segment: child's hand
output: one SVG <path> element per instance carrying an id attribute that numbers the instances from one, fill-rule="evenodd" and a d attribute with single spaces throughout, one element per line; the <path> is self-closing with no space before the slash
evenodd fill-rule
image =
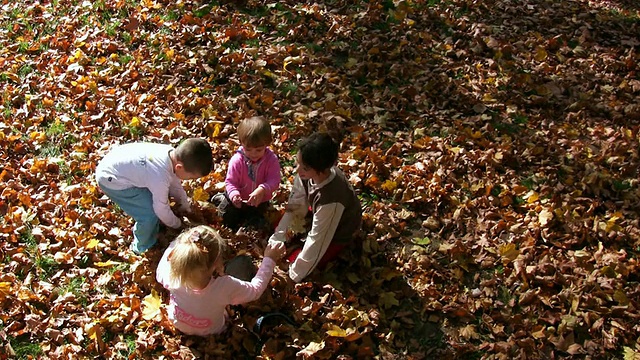
<path id="1" fill-rule="evenodd" d="M 273 233 L 269 239 L 269 242 L 286 242 L 288 239 L 287 235 L 285 231 L 276 231 L 274 234 Z"/>
<path id="2" fill-rule="evenodd" d="M 203 210 L 201 206 L 197 203 L 193 204 L 190 212 L 182 215 L 185 217 L 191 222 L 194 223 L 204 224 L 205 223 L 205 219 Z"/>
<path id="3" fill-rule="evenodd" d="M 258 206 L 262 201 L 265 195 L 265 189 L 261 186 L 259 186 L 251 193 L 248 199 L 247 203 L 251 206 Z"/>
<path id="4" fill-rule="evenodd" d="M 234 195 L 232 199 L 231 200 L 233 204 L 236 208 L 240 208 L 242 204 L 242 199 L 240 195 Z"/>
<path id="5" fill-rule="evenodd" d="M 264 253 L 264 257 L 268 257 L 274 260 L 274 261 L 278 261 L 284 256 L 286 252 L 286 248 L 283 242 L 275 241 L 269 241 L 265 249 Z"/>

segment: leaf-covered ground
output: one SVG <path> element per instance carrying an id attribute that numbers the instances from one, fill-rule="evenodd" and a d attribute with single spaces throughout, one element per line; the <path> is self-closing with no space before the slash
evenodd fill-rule
<path id="1" fill-rule="evenodd" d="M 4 1 L 0 5 L 0 358 L 206 358 L 473 359 L 640 358 L 640 158 L 639 6 L 635 0 L 431 0 L 207 1 L 102 0 Z M 166 321 L 167 294 L 153 279 L 161 247 L 140 258 L 128 252 L 131 221 L 98 191 L 92 175 L 97 162 L 114 143 L 143 140 L 176 144 L 187 136 L 206 136 L 213 145 L 217 168 L 209 177 L 185 183 L 189 194 L 200 201 L 219 191 L 228 160 L 237 145 L 235 126 L 240 119 L 257 113 L 271 119 L 285 176 L 276 204 L 286 202 L 296 141 L 315 130 L 328 130 L 344 138 L 340 166 L 347 172 L 365 207 L 363 244 L 294 289 L 280 271 L 261 300 L 233 309 L 231 328 L 221 335 L 204 338 L 180 335 Z M 260 339 L 251 330 L 258 316 L 275 310 L 291 315 L 297 324 L 268 327 Z M 256 252 L 259 241 L 225 232 L 236 252 Z M 217 226 L 213 212 L 204 208 L 204 216 Z"/>

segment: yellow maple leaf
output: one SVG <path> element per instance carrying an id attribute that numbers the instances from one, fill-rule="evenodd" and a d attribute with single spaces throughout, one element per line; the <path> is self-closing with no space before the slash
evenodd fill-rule
<path id="1" fill-rule="evenodd" d="M 89 323 L 84 326 L 84 330 L 90 339 L 95 340 L 101 331 L 99 331 L 100 329 L 98 324 L 96 323 Z"/>
<path id="2" fill-rule="evenodd" d="M 134 116 L 131 120 L 129 126 L 133 127 L 137 127 L 140 126 L 140 122 L 139 118 L 138 118 Z"/>
<path id="3" fill-rule="evenodd" d="M 0 282 L 0 300 L 2 300 L 6 298 L 10 295 L 12 294 L 11 287 L 12 282 Z"/>
<path id="4" fill-rule="evenodd" d="M 397 188 L 397 183 L 393 181 L 390 180 L 386 180 L 381 186 L 381 188 L 389 192 L 391 192 Z"/>
<path id="5" fill-rule="evenodd" d="M 201 187 L 199 187 L 195 189 L 193 193 L 193 199 L 196 201 L 208 201 L 210 197 L 208 193 Z"/>
<path id="6" fill-rule="evenodd" d="M 621 228 L 617 223 L 616 224 L 617 220 L 624 218 L 621 212 L 615 212 L 611 217 L 606 223 L 606 231 L 608 232 L 613 231 L 617 231 L 621 230 Z"/>
<path id="7" fill-rule="evenodd" d="M 120 262 L 116 262 L 111 260 L 106 261 L 108 262 L 95 262 L 94 265 L 98 267 L 106 267 L 120 264 Z"/>
<path id="8" fill-rule="evenodd" d="M 624 360 L 640 360 L 640 353 L 629 347 L 624 347 Z"/>
<path id="9" fill-rule="evenodd" d="M 44 141 L 48 138 L 47 137 L 46 133 L 42 132 L 40 132 L 34 131 L 36 132 L 31 132 L 29 136 L 31 140 Z"/>
<path id="10" fill-rule="evenodd" d="M 499 247 L 499 252 L 503 259 L 504 260 L 508 260 L 508 262 L 510 262 L 516 259 L 520 253 L 519 251 L 513 243 L 507 243 L 509 244 L 504 244 Z"/>
<path id="11" fill-rule="evenodd" d="M 540 62 L 546 60 L 547 56 L 548 56 L 546 50 L 542 47 L 537 47 L 535 52 L 534 57 L 535 60 Z"/>
<path id="12" fill-rule="evenodd" d="M 212 137 L 215 138 L 219 137 L 221 130 L 221 125 L 218 123 L 216 123 L 214 129 L 214 131 Z"/>
<path id="13" fill-rule="evenodd" d="M 340 337 L 342 338 L 347 336 L 347 332 L 339 327 L 339 326 L 332 324 L 329 326 L 329 330 L 326 331 L 327 335 L 335 337 Z"/>
<path id="14" fill-rule="evenodd" d="M 90 240 L 89 240 L 85 246 L 86 249 L 92 249 L 96 247 L 100 242 L 100 241 L 94 238 Z"/>
<path id="15" fill-rule="evenodd" d="M 151 294 L 147 295 L 143 300 L 142 305 L 143 309 L 142 310 L 142 315 L 143 319 L 148 320 L 152 320 L 160 314 L 160 310 L 162 305 L 162 301 L 158 294 L 155 290 L 152 290 Z"/>
<path id="16" fill-rule="evenodd" d="M 535 191 L 531 191 L 525 195 L 525 200 L 526 198 L 527 202 L 531 204 L 539 199 L 539 195 Z"/>

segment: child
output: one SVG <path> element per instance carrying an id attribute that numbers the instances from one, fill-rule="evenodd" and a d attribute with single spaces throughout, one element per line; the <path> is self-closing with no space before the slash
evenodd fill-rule
<path id="1" fill-rule="evenodd" d="M 269 284 L 276 262 L 285 254 L 284 243 L 272 243 L 265 248 L 263 260 L 257 273 L 250 281 L 244 281 L 223 273 L 223 252 L 226 244 L 217 231 L 208 226 L 202 225 L 184 231 L 168 247 L 158 265 L 156 279 L 171 293 L 168 314 L 175 327 L 186 334 L 204 336 L 223 332 L 228 315 L 224 307 L 248 302 L 258 299 Z"/>
<path id="2" fill-rule="evenodd" d="M 312 223 L 310 231 L 307 233 L 303 248 L 292 253 L 289 258 L 292 263 L 289 269 L 289 275 L 293 281 L 300 282 L 318 266 L 322 267 L 332 260 L 350 243 L 353 236 L 360 228 L 362 213 L 360 202 L 345 176 L 335 165 L 337 161 L 339 145 L 326 133 L 315 133 L 300 142 L 297 155 L 297 173 L 284 215 L 269 242 L 287 240 L 287 232 L 304 218 L 308 211 L 312 211 Z"/>
<path id="3" fill-rule="evenodd" d="M 280 166 L 277 156 L 268 147 L 272 141 L 272 137 L 270 124 L 262 117 L 251 117 L 242 121 L 238 128 L 238 136 L 241 146 L 232 157 L 229 163 L 225 183 L 225 193 L 218 194 L 213 197 L 212 202 L 217 205 L 224 224 L 235 231 L 241 226 L 248 224 L 264 223 L 263 216 L 274 191 L 279 187 L 281 177 Z"/>
<path id="4" fill-rule="evenodd" d="M 159 221 L 172 228 L 180 228 L 181 221 L 170 208 L 169 195 L 174 196 L 180 205 L 180 211 L 191 212 L 190 202 L 185 191 L 181 185 L 180 181 L 206 176 L 212 170 L 213 162 L 211 148 L 205 139 L 191 138 L 184 141 L 174 149 L 171 145 L 150 143 L 133 143 L 120 145 L 112 149 L 96 166 L 96 180 L 103 192 L 125 212 L 135 220 L 133 230 L 134 240 L 130 248 L 137 254 L 141 254 L 156 244 L 159 230 Z"/>

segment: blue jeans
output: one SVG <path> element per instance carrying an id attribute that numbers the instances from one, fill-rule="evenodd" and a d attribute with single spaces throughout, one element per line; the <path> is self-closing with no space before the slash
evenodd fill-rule
<path id="1" fill-rule="evenodd" d="M 142 188 L 134 187 L 122 190 L 113 190 L 98 184 L 104 193 L 126 213 L 136 221 L 133 230 L 134 240 L 130 248 L 136 253 L 141 254 L 156 244 L 159 230 L 159 219 L 156 215 L 153 209 L 152 196 L 151 192 L 146 188 Z"/>

